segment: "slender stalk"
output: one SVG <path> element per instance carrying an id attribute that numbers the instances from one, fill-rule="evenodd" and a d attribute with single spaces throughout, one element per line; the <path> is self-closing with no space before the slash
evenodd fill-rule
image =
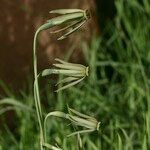
<path id="1" fill-rule="evenodd" d="M 43 30 L 45 30 L 53 26 L 51 23 L 45 23 L 45 24 L 38 28 L 38 29 L 35 34 L 34 38 L 33 49 L 33 58 L 34 74 L 34 96 L 35 104 L 38 120 L 40 131 L 40 146 L 41 150 L 45 149 L 43 147 L 43 143 L 45 143 L 44 133 L 43 124 L 43 118 L 42 113 L 41 102 L 40 98 L 39 85 L 38 77 L 37 64 L 37 40 L 39 33 Z"/>

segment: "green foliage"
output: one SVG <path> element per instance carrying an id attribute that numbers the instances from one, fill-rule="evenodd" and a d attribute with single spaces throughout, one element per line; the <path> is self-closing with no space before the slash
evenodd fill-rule
<path id="1" fill-rule="evenodd" d="M 107 25 L 104 34 L 99 38 L 93 38 L 90 48 L 85 44 L 83 44 L 83 52 L 85 55 L 85 60 L 90 67 L 89 76 L 80 85 L 71 88 L 66 91 L 61 91 L 56 95 L 49 95 L 53 89 L 46 87 L 47 97 L 42 96 L 42 103 L 45 112 L 49 112 L 55 110 L 67 111 L 66 103 L 76 110 L 94 117 L 101 121 L 100 132 L 96 132 L 88 134 L 81 135 L 83 148 L 81 149 L 92 150 L 105 150 L 109 149 L 116 150 L 130 150 L 139 149 L 146 150 L 150 149 L 150 49 L 150 24 L 148 23 L 150 19 L 150 3 L 148 0 L 144 0 L 140 3 L 136 0 L 116 0 L 115 2 L 117 11 L 115 19 Z M 23 111 L 19 109 L 15 109 L 17 118 L 16 128 L 14 132 L 5 125 L 7 119 L 5 115 L 1 115 L 3 128 L 0 132 L 0 149 L 23 150 L 29 149 L 38 150 L 39 137 L 38 129 L 35 128 L 37 123 L 36 114 L 31 108 L 34 109 L 33 98 L 31 95 L 26 94 L 16 98 L 19 99 L 19 103 L 14 103 L 13 107 L 17 108 L 16 104 L 22 106 Z M 67 120 L 57 119 L 54 118 L 47 122 L 47 135 L 49 143 L 53 143 L 66 150 L 76 150 L 80 137 L 76 138 L 72 137 L 67 138 L 67 135 L 72 133 L 72 131 L 76 131 L 81 128 L 74 128 L 71 126 L 67 126 Z M 30 110 L 25 110 L 27 105 Z M 0 109 L 5 108 L 0 105 Z M 8 93 L 12 93 L 7 89 Z M 15 98 L 13 95 L 13 101 Z"/>

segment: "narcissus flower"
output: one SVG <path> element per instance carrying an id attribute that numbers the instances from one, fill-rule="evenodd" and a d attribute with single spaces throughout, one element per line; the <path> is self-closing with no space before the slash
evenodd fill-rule
<path id="1" fill-rule="evenodd" d="M 56 85 L 58 85 L 62 83 L 64 84 L 67 83 L 69 84 L 65 85 L 57 90 L 56 92 L 60 92 L 58 91 L 63 90 L 72 86 L 75 85 L 80 82 L 87 76 L 88 76 L 89 68 L 90 67 L 83 66 L 85 65 L 70 63 L 66 62 L 57 58 L 55 60 L 60 63 L 52 65 L 56 67 L 56 69 L 46 69 L 40 74 L 43 76 L 45 76 L 53 74 L 58 74 L 67 76 L 67 77 L 57 83 Z"/>

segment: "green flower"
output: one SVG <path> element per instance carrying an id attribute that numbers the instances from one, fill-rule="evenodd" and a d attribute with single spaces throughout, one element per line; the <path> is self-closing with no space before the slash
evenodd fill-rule
<path id="1" fill-rule="evenodd" d="M 69 30 L 60 37 L 59 36 L 58 40 L 61 40 L 66 38 L 71 34 L 79 29 L 90 17 L 90 12 L 88 10 L 74 9 L 59 9 L 57 10 L 53 10 L 49 12 L 52 13 L 60 14 L 62 16 L 55 17 L 49 20 L 39 28 L 40 32 L 41 30 L 45 30 L 51 28 L 55 26 L 63 25 L 65 24 L 67 25 L 63 28 L 55 31 L 50 32 L 53 33 L 57 33 L 62 31 Z"/>
<path id="2" fill-rule="evenodd" d="M 77 126 L 81 126 L 88 129 L 84 130 L 83 130 L 75 132 L 67 136 L 77 135 L 75 134 L 85 133 L 92 132 L 97 130 L 98 131 L 100 126 L 100 122 L 99 122 L 94 118 L 90 116 L 83 114 L 73 109 L 69 108 L 68 107 L 69 112 L 68 117 L 67 115 L 68 119 L 72 122 L 71 123 Z"/>
<path id="3" fill-rule="evenodd" d="M 68 135 L 68 137 L 71 136 L 79 134 L 92 132 L 95 131 L 99 131 L 100 126 L 100 122 L 99 122 L 94 118 L 90 116 L 83 114 L 73 109 L 69 108 L 68 109 L 69 113 L 68 114 L 58 111 L 51 112 L 47 114 L 45 118 L 44 123 L 45 130 L 46 130 L 46 126 L 47 120 L 50 116 L 60 117 L 66 119 L 68 119 L 73 125 L 78 126 L 79 126 L 86 128 L 80 131 L 73 132 L 72 134 Z"/>
<path id="4" fill-rule="evenodd" d="M 56 67 L 56 69 L 46 69 L 40 74 L 43 76 L 45 76 L 53 74 L 58 74 L 67 76 L 67 77 L 57 83 L 56 85 L 58 85 L 62 83 L 64 84 L 67 83 L 69 84 L 65 85 L 57 90 L 55 91 L 58 92 L 61 90 L 63 90 L 70 87 L 75 85 L 80 82 L 87 76 L 88 76 L 89 68 L 90 67 L 83 66 L 85 65 L 70 63 L 66 62 L 57 58 L 55 60 L 60 63 L 52 65 Z"/>

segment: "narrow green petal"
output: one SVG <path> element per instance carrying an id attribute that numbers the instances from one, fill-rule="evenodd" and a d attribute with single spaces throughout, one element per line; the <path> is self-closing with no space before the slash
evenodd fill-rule
<path id="1" fill-rule="evenodd" d="M 73 65 L 59 64 L 53 64 L 53 66 L 56 66 L 54 67 L 65 69 L 76 70 L 85 72 L 85 68 L 87 67 L 82 68 L 84 67 L 81 67 Z"/>
<path id="2" fill-rule="evenodd" d="M 80 117 L 87 119 L 91 119 L 96 121 L 96 119 L 92 117 L 81 113 L 71 108 L 68 108 L 70 112 Z"/>
<path id="3" fill-rule="evenodd" d="M 66 89 L 77 84 L 82 81 L 85 77 L 82 78 L 69 84 L 62 87 L 55 91 L 58 92 L 62 90 Z"/>
<path id="4" fill-rule="evenodd" d="M 60 81 L 55 85 L 57 86 L 59 84 L 64 83 L 71 82 L 75 80 L 78 80 L 79 78 L 72 77 L 68 77 Z"/>
<path id="5" fill-rule="evenodd" d="M 67 62 L 57 58 L 54 60 L 57 61 L 65 65 L 74 66 L 76 66 L 81 67 L 85 69 L 86 67 L 84 65 L 72 63 Z"/>
<path id="6" fill-rule="evenodd" d="M 56 9 L 58 10 L 53 10 L 49 12 L 51 13 L 64 14 L 77 13 L 84 13 L 84 10 L 78 9 Z"/>
<path id="7" fill-rule="evenodd" d="M 72 70 L 58 69 L 46 69 L 42 71 L 41 76 L 47 76 L 53 74 L 60 74 L 70 76 L 79 77 L 83 77 L 84 75 L 83 71 L 77 70 Z"/>
<path id="8" fill-rule="evenodd" d="M 49 20 L 47 20 L 47 22 L 53 24 L 54 25 L 58 25 L 71 21 L 76 21 L 76 20 L 84 17 L 83 14 L 84 13 L 75 13 L 73 14 L 68 14 L 56 17 Z"/>
<path id="9" fill-rule="evenodd" d="M 79 21 L 72 23 L 72 24 L 60 29 L 55 31 L 51 31 L 50 33 L 54 34 L 68 29 L 76 25 L 82 21 L 82 19 L 79 20 Z"/>
<path id="10" fill-rule="evenodd" d="M 82 131 L 73 132 L 73 133 L 68 135 L 67 137 L 69 137 L 77 134 L 88 133 L 95 131 L 96 130 L 80 130 Z"/>
<path id="11" fill-rule="evenodd" d="M 73 75 L 74 76 L 75 75 L 84 76 L 83 71 L 77 70 L 72 70 L 58 69 L 59 70 L 56 69 L 51 70 L 53 71 L 53 74 L 58 74 L 67 75 L 71 75 L 69 76 Z"/>
<path id="12" fill-rule="evenodd" d="M 81 126 L 91 129 L 95 129 L 96 131 L 97 125 L 98 122 L 94 122 L 81 118 L 80 118 L 76 116 L 69 115 L 69 116 L 71 119 L 72 120 L 77 124 L 80 126 Z"/>
<path id="13" fill-rule="evenodd" d="M 79 24 L 79 25 L 68 32 L 60 37 L 59 39 L 58 37 L 58 40 L 62 40 L 66 38 L 68 37 L 66 36 L 68 36 L 76 31 L 80 28 L 81 28 L 81 27 L 86 21 L 85 19 L 83 22 Z"/>

